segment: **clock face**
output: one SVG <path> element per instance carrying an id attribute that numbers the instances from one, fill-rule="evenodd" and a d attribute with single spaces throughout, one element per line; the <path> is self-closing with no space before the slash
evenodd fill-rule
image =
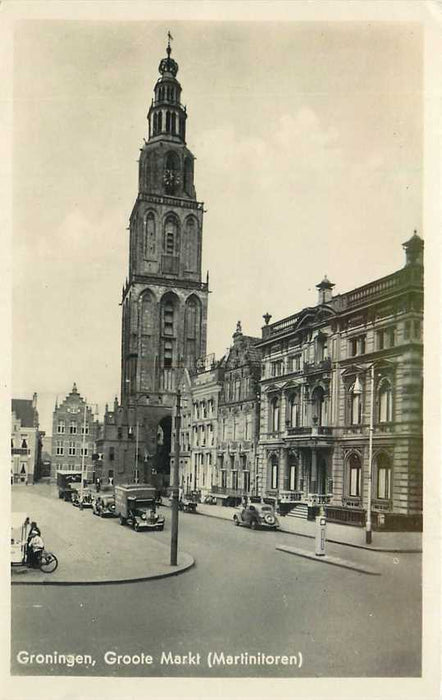
<path id="1" fill-rule="evenodd" d="M 164 183 L 168 189 L 172 189 L 177 185 L 179 184 L 180 180 L 179 175 L 176 171 L 168 169 L 166 169 L 164 173 L 163 180 Z"/>

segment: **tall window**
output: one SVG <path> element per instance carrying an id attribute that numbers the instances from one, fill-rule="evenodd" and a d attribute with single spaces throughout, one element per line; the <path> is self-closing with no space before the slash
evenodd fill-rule
<path id="1" fill-rule="evenodd" d="M 192 296 L 186 301 L 185 310 L 185 358 L 186 366 L 190 368 L 194 365 L 200 352 L 200 337 L 201 315 L 201 304 L 199 300 L 196 296 Z"/>
<path id="2" fill-rule="evenodd" d="M 153 212 L 149 212 L 144 219 L 143 224 L 143 249 L 144 257 L 148 259 L 155 259 L 156 255 L 156 242 L 155 219 Z"/>
<path id="3" fill-rule="evenodd" d="M 299 393 L 297 392 L 290 396 L 289 401 L 289 418 L 291 427 L 300 427 L 300 412 Z"/>
<path id="4" fill-rule="evenodd" d="M 179 246 L 178 225 L 176 219 L 172 216 L 168 216 L 165 222 L 164 235 L 164 252 L 168 255 L 175 255 L 175 256 L 179 254 Z"/>
<path id="5" fill-rule="evenodd" d="M 271 489 L 278 489 L 279 485 L 279 469 L 278 458 L 275 456 L 273 456 L 271 462 Z"/>
<path id="6" fill-rule="evenodd" d="M 59 420 L 57 427 L 57 433 L 65 434 L 65 424 L 64 420 Z"/>
<path id="7" fill-rule="evenodd" d="M 188 195 L 192 195 L 192 174 L 193 168 L 191 159 L 188 157 L 186 157 L 184 163 L 184 187 L 185 191 Z"/>
<path id="8" fill-rule="evenodd" d="M 377 456 L 376 464 L 377 470 L 376 496 L 380 499 L 391 499 L 391 464 L 390 459 L 384 452 Z"/>
<path id="9" fill-rule="evenodd" d="M 298 466 L 297 462 L 293 462 L 290 464 L 289 471 L 289 490 L 293 491 L 296 489 L 297 485 L 297 476 Z"/>
<path id="10" fill-rule="evenodd" d="M 350 421 L 352 425 L 358 425 L 362 423 L 362 388 L 358 380 L 350 387 Z"/>
<path id="11" fill-rule="evenodd" d="M 184 234 L 185 240 L 185 258 L 187 271 L 195 272 L 197 269 L 198 231 L 198 225 L 196 219 L 192 216 L 188 216 L 185 222 Z"/>
<path id="12" fill-rule="evenodd" d="M 271 432 L 278 432 L 279 430 L 280 403 L 278 397 L 274 397 L 271 401 L 270 408 L 271 406 Z"/>
<path id="13" fill-rule="evenodd" d="M 380 423 L 391 422 L 392 420 L 392 389 L 390 380 L 386 378 L 382 379 L 378 389 L 378 419 Z"/>
<path id="14" fill-rule="evenodd" d="M 77 432 L 77 423 L 75 422 L 71 422 L 70 425 L 70 431 L 69 429 L 70 434 L 76 434 Z"/>
<path id="15" fill-rule="evenodd" d="M 351 454 L 348 461 L 349 469 L 349 495 L 355 497 L 361 497 L 361 476 L 362 474 L 361 461 L 359 456 L 355 454 Z"/>
<path id="16" fill-rule="evenodd" d="M 325 416 L 324 405 L 324 392 L 323 388 L 319 386 L 314 391 L 312 394 L 313 404 L 313 411 L 312 418 L 315 418 L 318 426 L 324 425 Z"/>
<path id="17" fill-rule="evenodd" d="M 163 308 L 163 336 L 174 336 L 174 305 L 171 299 L 164 301 Z"/>

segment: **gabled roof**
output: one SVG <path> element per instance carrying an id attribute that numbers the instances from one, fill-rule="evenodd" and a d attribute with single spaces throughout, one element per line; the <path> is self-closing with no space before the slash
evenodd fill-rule
<path id="1" fill-rule="evenodd" d="M 12 399 L 12 411 L 14 411 L 18 419 L 20 419 L 22 427 L 38 427 L 38 415 L 37 411 L 33 407 L 33 401 L 26 399 Z"/>

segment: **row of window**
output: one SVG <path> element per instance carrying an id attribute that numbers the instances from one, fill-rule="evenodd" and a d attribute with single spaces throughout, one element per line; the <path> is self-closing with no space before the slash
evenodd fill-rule
<path id="1" fill-rule="evenodd" d="M 60 456 L 66 454 L 70 456 L 74 456 L 78 454 L 81 456 L 88 456 L 89 452 L 89 448 L 87 447 L 84 448 L 82 447 L 79 448 L 77 443 L 71 441 L 67 447 L 67 451 L 65 453 L 65 445 L 61 443 L 57 443 L 56 448 L 56 455 Z"/>
<path id="2" fill-rule="evenodd" d="M 375 409 L 374 420 L 378 423 L 387 423 L 393 421 L 393 393 L 391 380 L 385 377 L 379 382 L 375 395 Z M 358 379 L 349 387 L 348 394 L 346 416 L 346 424 L 355 425 L 361 425 L 364 421 L 363 406 L 364 393 Z M 297 391 L 287 396 L 286 411 L 286 427 L 301 427 L 305 416 L 306 403 L 304 403 L 304 418 L 302 407 L 301 392 Z M 322 387 L 318 387 L 312 392 L 311 403 L 312 421 L 319 426 L 324 425 L 325 413 L 325 395 Z M 269 430 L 275 433 L 281 430 L 280 412 L 281 399 L 278 395 L 270 399 L 269 424 Z"/>
<path id="3" fill-rule="evenodd" d="M 153 113 L 152 127 L 154 136 L 163 132 L 170 133 L 174 135 L 178 133 L 181 138 L 185 139 L 185 118 L 177 112 L 169 110 L 160 110 Z"/>
<path id="4" fill-rule="evenodd" d="M 214 416 L 214 411 L 215 403 L 213 398 L 212 398 L 198 402 L 195 401 L 193 404 L 193 411 L 195 419 L 203 419 Z"/>
<path id="5" fill-rule="evenodd" d="M 163 85 L 158 88 L 157 97 L 159 101 L 167 100 L 174 101 L 178 99 L 178 92 L 176 88 L 172 86 Z"/>
<path id="6" fill-rule="evenodd" d="M 301 371 L 303 363 L 307 363 L 312 360 L 315 362 L 320 362 L 328 358 L 328 348 L 325 336 L 315 339 L 314 351 L 313 356 L 310 356 L 309 348 L 305 348 L 303 353 L 288 356 L 286 359 L 278 359 L 270 363 L 270 377 L 277 377 L 289 373 Z M 384 328 L 377 330 L 375 336 L 375 350 L 381 350 L 391 348 L 397 345 L 397 330 L 395 326 L 389 326 Z M 348 342 L 348 357 L 354 357 L 366 354 L 367 350 L 366 338 L 366 334 L 362 334 L 351 337 Z M 404 340 L 421 340 L 422 336 L 422 325 L 420 320 L 405 320 L 403 328 L 403 336 Z M 262 369 L 262 376 L 266 377 L 266 366 L 264 362 Z"/>
<path id="7" fill-rule="evenodd" d="M 390 457 L 386 453 L 381 453 L 373 460 L 374 493 L 375 497 L 382 500 L 386 500 L 391 499 L 392 490 L 392 473 Z M 360 456 L 356 453 L 352 453 L 346 463 L 346 496 L 360 499 L 362 496 L 362 478 L 363 470 Z M 288 490 L 295 491 L 298 487 L 302 491 L 304 488 L 304 479 L 301 479 L 298 472 L 299 464 L 293 464 L 289 466 L 288 481 Z M 281 477 L 279 463 L 277 457 L 273 456 L 270 465 L 270 488 L 274 490 L 279 489 L 281 485 Z M 324 482 L 324 493 L 326 489 L 326 485 Z"/>
<path id="8" fill-rule="evenodd" d="M 193 426 L 193 442 L 194 446 L 205 446 L 207 440 L 207 444 L 213 446 L 214 444 L 214 426 L 211 424 L 206 425 Z"/>
<path id="9" fill-rule="evenodd" d="M 235 470 L 228 472 L 225 470 L 221 470 L 221 487 L 226 488 L 231 488 L 236 490 L 243 489 L 247 494 L 250 490 L 250 471 L 245 471 L 240 473 Z"/>
<path id="10" fill-rule="evenodd" d="M 57 434 L 65 434 L 66 428 L 65 421 L 59 419 L 57 426 Z M 78 434 L 78 426 L 76 422 L 71 422 L 69 426 L 69 434 Z M 80 434 L 89 434 L 89 427 L 86 423 L 86 426 L 82 425 L 80 427 Z"/>

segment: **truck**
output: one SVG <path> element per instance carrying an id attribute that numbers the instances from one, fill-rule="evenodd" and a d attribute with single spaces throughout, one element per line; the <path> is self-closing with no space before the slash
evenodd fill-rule
<path id="1" fill-rule="evenodd" d="M 81 471 L 67 470 L 62 471 L 57 471 L 57 482 L 59 498 L 68 501 L 72 500 L 73 495 L 77 493 L 77 489 L 80 487 L 82 475 Z"/>
<path id="2" fill-rule="evenodd" d="M 129 525 L 137 532 L 144 530 L 153 530 L 160 531 L 164 529 L 165 517 L 157 513 L 156 500 L 156 491 L 155 487 L 145 484 L 122 484 L 115 486 L 115 513 L 119 518 L 120 525 Z"/>

